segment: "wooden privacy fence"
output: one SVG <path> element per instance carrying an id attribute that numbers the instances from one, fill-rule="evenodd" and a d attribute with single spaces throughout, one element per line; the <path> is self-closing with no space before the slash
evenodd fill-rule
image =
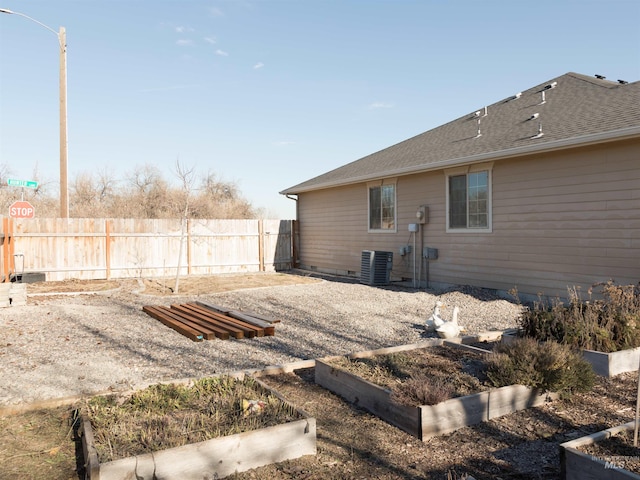
<path id="1" fill-rule="evenodd" d="M 176 275 L 179 267 L 181 275 L 195 275 L 286 270 L 292 268 L 292 238 L 293 220 L 190 220 L 183 222 L 178 219 L 93 219 L 69 218 L 12 219 L 4 217 L 2 224 L 2 281 L 6 282 L 15 274 L 38 272 L 44 273 L 47 280 L 158 277 Z"/>

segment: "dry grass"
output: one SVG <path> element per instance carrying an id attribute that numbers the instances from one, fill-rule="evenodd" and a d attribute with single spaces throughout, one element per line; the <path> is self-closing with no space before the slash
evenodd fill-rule
<path id="1" fill-rule="evenodd" d="M 90 419 L 94 433 L 99 460 L 103 462 L 156 451 L 289 422 L 302 418 L 293 407 L 284 402 L 254 379 L 249 377 L 239 380 L 226 376 L 197 380 L 190 386 L 178 385 L 154 385 L 125 398 L 115 396 L 95 397 L 87 402 L 83 408 L 84 414 Z"/>
<path id="2" fill-rule="evenodd" d="M 480 353 L 465 351 L 453 347 L 437 346 L 371 357 L 350 359 L 343 357 L 332 360 L 329 363 L 371 382 L 391 390 L 393 401 L 407 405 L 432 405 L 451 398 L 464 396 L 487 389 L 484 373 L 484 355 Z"/>

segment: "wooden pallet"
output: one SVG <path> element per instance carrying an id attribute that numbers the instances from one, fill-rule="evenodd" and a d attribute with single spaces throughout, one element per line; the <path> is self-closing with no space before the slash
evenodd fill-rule
<path id="1" fill-rule="evenodd" d="M 225 309 L 221 307 L 201 302 L 183 304 L 174 304 L 169 307 L 163 306 L 144 306 L 143 311 L 160 322 L 194 341 L 210 340 L 215 338 L 226 340 L 232 337 L 237 339 L 250 338 L 275 335 L 275 324 L 280 320 L 273 320 L 251 313 Z"/>

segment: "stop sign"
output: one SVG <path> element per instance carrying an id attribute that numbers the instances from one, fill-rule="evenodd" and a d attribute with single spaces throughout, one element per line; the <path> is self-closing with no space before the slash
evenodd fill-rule
<path id="1" fill-rule="evenodd" d="M 13 218 L 24 218 L 29 219 L 34 218 L 35 214 L 35 210 L 33 206 L 29 202 L 25 201 L 16 201 L 10 206 L 9 211 L 9 216 Z"/>

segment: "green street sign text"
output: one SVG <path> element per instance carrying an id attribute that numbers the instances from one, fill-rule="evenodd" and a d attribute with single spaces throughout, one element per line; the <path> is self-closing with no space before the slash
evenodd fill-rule
<path id="1" fill-rule="evenodd" d="M 38 186 L 38 182 L 36 181 L 21 180 L 13 179 L 8 179 L 7 182 L 8 186 L 21 187 L 31 188 L 36 189 Z"/>

